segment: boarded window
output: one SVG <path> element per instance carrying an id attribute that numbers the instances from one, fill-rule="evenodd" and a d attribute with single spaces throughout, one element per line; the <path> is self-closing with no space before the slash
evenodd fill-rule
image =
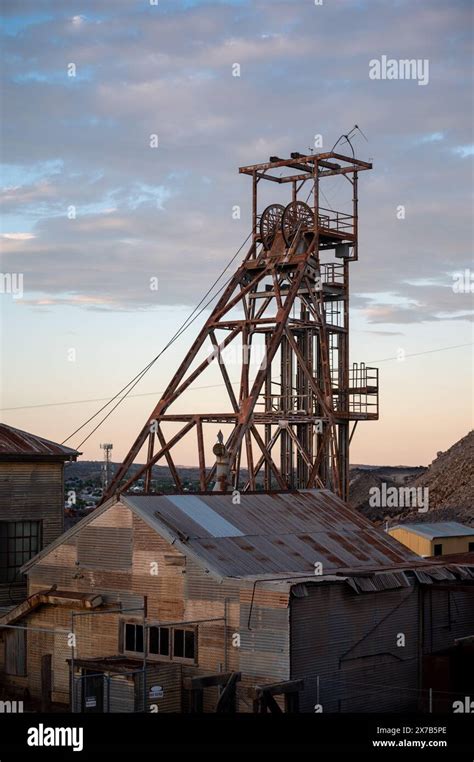
<path id="1" fill-rule="evenodd" d="M 6 674 L 18 676 L 27 676 L 26 661 L 26 657 L 27 649 L 26 645 L 27 637 L 26 629 L 11 629 L 6 633 L 5 640 L 5 670 Z"/>

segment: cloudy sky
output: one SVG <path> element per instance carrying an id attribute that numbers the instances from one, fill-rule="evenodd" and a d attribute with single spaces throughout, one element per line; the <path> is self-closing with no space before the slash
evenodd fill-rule
<path id="1" fill-rule="evenodd" d="M 359 158 L 373 160 L 374 170 L 360 177 L 360 261 L 352 267 L 351 360 L 378 364 L 381 372 L 381 421 L 359 426 L 352 450 L 352 462 L 417 464 L 430 462 L 438 450 L 445 449 L 472 427 L 472 167 L 472 5 L 470 0 L 322 0 L 186 0 L 3 0 L 2 252 L 2 335 L 1 404 L 3 421 L 61 442 L 155 356 L 198 302 L 249 232 L 250 180 L 238 174 L 237 167 L 314 148 L 315 135 L 321 135 L 325 151 L 357 122 L 368 141 L 358 134 L 354 143 Z M 100 442 L 114 442 L 114 460 L 124 455 L 198 329 L 196 322 L 153 368 L 128 399 L 81 448 L 87 458 L 100 458 Z M 424 66 L 424 79 L 370 79 L 371 60 L 414 59 Z M 217 376 L 210 376 L 208 387 L 189 392 L 188 409 L 218 409 L 224 397 Z M 196 463 L 194 449 L 184 445 L 177 460 Z M 337 209 L 337 186 L 327 200 Z M 150 278 L 158 278 L 158 290 L 150 289 Z M 69 444 L 80 444 L 82 431 Z M 239 205 L 240 220 L 231 213 Z"/>

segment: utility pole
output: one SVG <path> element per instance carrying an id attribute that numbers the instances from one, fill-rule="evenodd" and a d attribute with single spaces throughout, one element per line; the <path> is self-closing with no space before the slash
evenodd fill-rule
<path id="1" fill-rule="evenodd" d="M 109 443 L 100 444 L 100 448 L 104 450 L 104 461 L 102 465 L 102 484 L 103 494 L 105 494 L 107 490 L 110 483 L 111 475 L 111 452 L 113 448 L 113 444 Z"/>

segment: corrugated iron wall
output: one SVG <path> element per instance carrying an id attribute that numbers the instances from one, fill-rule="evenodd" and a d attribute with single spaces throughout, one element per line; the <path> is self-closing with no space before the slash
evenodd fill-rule
<path id="1" fill-rule="evenodd" d="M 130 511 L 118 505 L 112 507 L 104 514 L 99 516 L 83 528 L 80 533 L 72 537 L 66 537 L 65 541 L 50 551 L 30 570 L 28 578 L 28 591 L 30 595 L 35 591 L 45 589 L 55 582 L 59 589 L 86 592 L 96 591 L 103 595 L 105 602 L 109 603 L 122 602 L 124 608 L 143 605 L 143 595 L 134 592 L 132 556 L 132 524 Z"/>
<path id="2" fill-rule="evenodd" d="M 79 535 L 77 542 L 77 559 L 79 564 L 90 568 L 128 570 L 132 565 L 132 532 L 131 528 L 91 526 L 85 527 Z"/>
<path id="3" fill-rule="evenodd" d="M 289 678 L 289 648 L 288 625 L 288 609 L 275 610 L 268 608 L 260 607 L 255 611 L 256 617 L 251 630 L 248 630 L 247 625 L 250 606 L 242 603 L 240 610 L 240 634 L 241 638 L 240 651 L 240 669 L 247 676 L 265 676 L 264 682 L 280 682 Z"/>
<path id="4" fill-rule="evenodd" d="M 1 462 L 0 467 L 0 521 L 34 520 L 42 522 L 42 547 L 46 547 L 63 532 L 64 518 L 63 463 L 27 463 Z M 13 584 L 0 584 L 0 605 L 19 602 L 25 597 L 26 585 L 20 582 Z"/>
<path id="5" fill-rule="evenodd" d="M 43 520 L 43 547 L 47 545 L 63 532 L 64 520 L 63 463 L 12 463 L 0 463 L 0 495 L 1 519 L 5 521 L 16 520 Z"/>
<path id="6" fill-rule="evenodd" d="M 182 708 L 182 664 L 152 664 L 148 661 L 146 672 L 146 712 L 152 712 L 152 705 L 156 705 L 158 712 L 180 712 Z M 136 711 L 142 711 L 143 707 L 143 674 L 137 674 L 135 679 L 136 683 Z M 162 689 L 161 693 L 158 697 L 153 694 L 152 688 L 158 686 Z"/>
<path id="7" fill-rule="evenodd" d="M 301 711 L 313 712 L 317 703 L 321 704 L 324 712 L 350 711 L 355 712 L 398 711 L 415 709 L 417 704 L 418 672 L 418 589 L 414 588 L 356 595 L 346 584 L 326 585 L 306 585 L 306 596 L 291 599 L 291 679 L 303 678 L 306 684 L 301 697 Z M 405 646 L 397 646 L 397 639 L 404 634 Z"/>
<path id="8" fill-rule="evenodd" d="M 184 611 L 183 598 L 184 577 L 182 567 L 167 563 L 167 557 L 180 558 L 181 554 L 174 549 L 164 540 L 155 533 L 146 523 L 123 507 L 122 511 L 127 510 L 130 519 L 133 532 L 133 543 L 132 578 L 130 584 L 130 592 L 147 596 L 149 618 L 155 618 L 160 621 L 177 621 L 181 619 Z"/>
<path id="9" fill-rule="evenodd" d="M 240 618 L 238 631 L 240 635 L 240 646 L 238 650 L 239 668 L 242 673 L 242 680 L 238 687 L 237 694 L 239 700 L 238 712 L 251 712 L 255 686 L 285 681 L 290 678 L 290 670 L 289 655 L 290 651 L 289 632 L 289 615 L 288 596 L 286 591 L 268 589 L 260 585 L 253 588 L 253 584 L 240 581 Z"/>
<path id="10" fill-rule="evenodd" d="M 469 636 L 473 634 L 474 626 L 474 590 L 468 591 L 444 591 L 434 586 L 424 586 L 423 591 L 423 612 L 424 626 L 423 653 L 431 653 L 445 649 L 453 645 L 455 639 Z"/>

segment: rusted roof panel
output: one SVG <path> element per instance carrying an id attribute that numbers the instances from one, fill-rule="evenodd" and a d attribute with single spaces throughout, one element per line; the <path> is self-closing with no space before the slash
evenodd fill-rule
<path id="1" fill-rule="evenodd" d="M 327 490 L 309 490 L 291 493 L 270 493 L 242 494 L 240 505 L 233 504 L 232 495 L 223 493 L 189 496 L 189 510 L 181 510 L 178 502 L 166 496 L 123 495 L 121 499 L 159 532 L 164 527 L 213 570 L 223 576 L 248 576 L 272 573 L 314 573 L 315 563 L 322 562 L 324 574 L 340 570 L 374 570 L 401 565 L 408 567 L 419 564 L 421 558 L 374 525 Z M 227 536 L 223 536 L 219 517 L 234 528 Z M 211 517 L 215 517 L 215 524 L 220 530 L 213 533 Z M 206 517 L 202 525 L 199 521 L 200 516 Z"/>
<path id="2" fill-rule="evenodd" d="M 30 433 L 0 423 L 0 460 L 5 460 L 38 459 L 75 460 L 80 453 L 73 449 L 64 446 Z"/>

